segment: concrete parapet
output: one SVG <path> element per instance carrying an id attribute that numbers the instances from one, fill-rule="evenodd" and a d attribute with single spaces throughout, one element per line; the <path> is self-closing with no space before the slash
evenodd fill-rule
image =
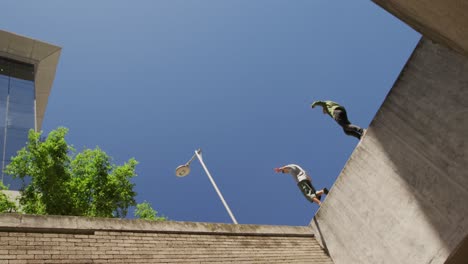
<path id="1" fill-rule="evenodd" d="M 423 38 L 416 48 L 371 124 L 366 135 L 355 150 L 342 171 L 322 206 L 311 223 L 318 239 L 329 252 L 336 264 L 374 263 L 445 263 L 452 255 L 461 260 L 460 253 L 467 250 L 468 246 L 465 239 L 468 235 L 468 149 L 467 145 L 468 129 L 468 58 L 444 46 Z"/>
<path id="2" fill-rule="evenodd" d="M 284 226 L 262 225 L 239 225 L 215 223 L 186 222 L 168 221 L 156 222 L 158 221 L 152 221 L 109 218 L 67 216 L 47 216 L 12 214 L 0 214 L 0 230 L 16 230 L 18 229 L 45 232 L 57 232 L 86 233 L 93 232 L 97 230 L 102 231 L 146 232 L 177 233 L 216 234 L 221 234 L 261 236 L 294 236 L 313 237 L 312 229 L 308 226 Z"/>

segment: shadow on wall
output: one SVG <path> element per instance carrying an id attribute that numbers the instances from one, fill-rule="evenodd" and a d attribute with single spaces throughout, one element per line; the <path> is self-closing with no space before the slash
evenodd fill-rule
<path id="1" fill-rule="evenodd" d="M 425 218 L 432 227 L 435 234 L 450 252 L 461 242 L 468 233 L 468 169 L 468 150 L 466 142 L 468 138 L 468 59 L 463 56 L 444 47 L 423 39 L 418 46 L 404 70 L 395 84 L 380 112 L 375 119 L 374 138 L 384 151 L 387 157 L 393 164 L 396 174 L 404 181 L 406 190 L 410 192 L 416 201 Z M 396 199 L 403 198 L 400 202 L 402 206 L 412 201 L 405 201 L 403 197 L 395 197 Z"/>
<path id="2" fill-rule="evenodd" d="M 372 122 L 366 135 L 356 148 L 311 224 L 315 229 L 316 237 L 328 251 L 336 264 L 365 263 L 444 263 L 468 234 L 468 151 L 466 143 L 468 136 L 468 58 L 426 39 L 422 39 Z M 465 249 L 462 245 L 457 251 Z"/>
<path id="3" fill-rule="evenodd" d="M 324 251 L 327 256 L 330 256 L 330 253 L 327 245 L 326 240 L 323 234 L 319 224 L 316 218 L 313 219 L 314 227 L 315 231 L 314 234 L 317 240 L 321 242 L 320 243 Z"/>

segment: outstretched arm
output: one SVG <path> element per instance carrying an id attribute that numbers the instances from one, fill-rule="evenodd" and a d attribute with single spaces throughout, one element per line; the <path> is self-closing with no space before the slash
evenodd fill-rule
<path id="1" fill-rule="evenodd" d="M 280 172 L 285 173 L 289 173 L 289 169 L 291 169 L 291 167 L 287 165 L 285 166 L 284 166 L 277 168 L 273 169 L 276 170 L 274 171 L 278 173 Z"/>
<path id="2" fill-rule="evenodd" d="M 314 101 L 311 106 L 313 108 L 318 105 L 324 107 L 326 106 L 326 103 L 323 101 Z"/>

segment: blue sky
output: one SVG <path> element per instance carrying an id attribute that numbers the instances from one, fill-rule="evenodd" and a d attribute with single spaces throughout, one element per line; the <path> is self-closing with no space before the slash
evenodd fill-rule
<path id="1" fill-rule="evenodd" d="M 0 18 L 1 29 L 45 41 L 63 47 L 43 126 L 44 133 L 63 125 L 71 130 L 66 140 L 78 149 L 100 147 L 120 164 L 132 157 L 140 161 L 135 179 L 138 203 L 147 200 L 159 212 L 175 221 L 232 222 L 198 161 L 193 161 L 191 174 L 183 179 L 175 177 L 174 171 L 177 166 L 186 162 L 197 148 L 202 148 L 205 162 L 239 223 L 252 224 L 307 225 L 318 208 L 304 199 L 291 176 L 274 173 L 273 168 L 291 163 L 299 164 L 310 173 L 316 188 L 331 187 L 358 142 L 355 138 L 346 136 L 333 120 L 309 105 L 315 100 L 334 100 L 346 106 L 350 120 L 363 128 L 368 126 L 418 41 L 420 35 L 370 1 L 299 0 L 289 1 L 280 0 L 126 1 L 4 1 Z M 350 206 L 365 201 L 348 201 Z"/>

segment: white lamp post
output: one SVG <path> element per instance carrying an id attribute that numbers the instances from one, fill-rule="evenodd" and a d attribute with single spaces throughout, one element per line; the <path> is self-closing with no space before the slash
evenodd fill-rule
<path id="1" fill-rule="evenodd" d="M 197 149 L 192 157 L 186 164 L 178 166 L 176 169 L 176 176 L 180 177 L 184 177 L 188 175 L 190 172 L 190 164 L 193 160 L 196 156 L 197 157 L 205 171 L 212 184 L 221 200 L 232 220 L 234 224 L 238 224 L 238 223 L 236 219 L 232 213 L 229 207 L 223 197 L 215 182 L 212 177 L 205 164 L 203 161 L 201 153 L 201 149 Z"/>

